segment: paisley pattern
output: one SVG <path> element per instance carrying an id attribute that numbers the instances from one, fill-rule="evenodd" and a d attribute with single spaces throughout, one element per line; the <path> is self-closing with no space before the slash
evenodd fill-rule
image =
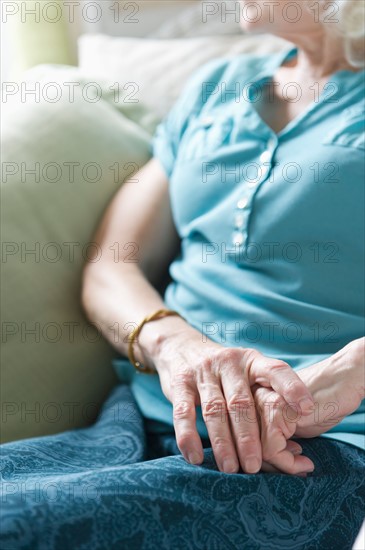
<path id="1" fill-rule="evenodd" d="M 316 464 L 315 472 L 306 478 L 268 473 L 227 475 L 218 471 L 208 440 L 204 440 L 205 461 L 201 466 L 190 466 L 179 453 L 171 427 L 167 426 L 165 432 L 153 433 L 138 408 L 128 385 L 118 385 L 106 402 L 97 422 L 89 428 L 5 444 L 1 448 L 1 549 L 54 550 L 120 550 L 185 549 L 212 550 L 241 549 L 342 550 L 351 549 L 364 517 L 365 491 L 365 452 L 348 444 L 321 438 L 300 441 L 306 455 Z"/>

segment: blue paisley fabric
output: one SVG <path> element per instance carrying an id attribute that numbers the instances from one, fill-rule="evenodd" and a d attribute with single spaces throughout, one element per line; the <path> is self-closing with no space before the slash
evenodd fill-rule
<path id="1" fill-rule="evenodd" d="M 345 550 L 351 548 L 363 520 L 365 500 L 365 452 L 346 443 L 320 438 L 298 440 L 303 447 L 304 453 L 314 461 L 316 467 L 314 473 L 305 478 L 280 474 L 225 474 L 218 471 L 208 439 L 203 440 L 205 457 L 201 466 L 188 465 L 179 451 L 170 425 L 156 433 L 148 428 L 148 420 L 142 416 L 128 385 L 118 385 L 105 403 L 96 423 L 92 427 L 1 445 L 1 550 L 122 550 L 186 549 L 211 550 L 240 549 Z"/>

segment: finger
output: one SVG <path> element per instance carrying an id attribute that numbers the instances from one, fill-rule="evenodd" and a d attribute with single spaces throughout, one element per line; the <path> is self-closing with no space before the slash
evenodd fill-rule
<path id="1" fill-rule="evenodd" d="M 227 408 L 225 399 L 221 389 L 219 379 L 208 369 L 203 368 L 199 374 L 197 385 L 200 396 L 202 411 L 202 415 L 206 425 L 210 441 L 216 462 L 219 470 L 228 473 L 236 473 L 239 468 L 239 464 L 235 447 L 233 441 L 227 413 Z"/>
<path id="2" fill-rule="evenodd" d="M 285 473 L 271 464 L 270 463 L 263 460 L 262 462 L 261 471 L 267 473 L 274 473 L 283 474 Z M 302 447 L 296 442 L 292 440 L 288 440 L 287 450 L 291 452 L 292 454 L 297 455 L 298 455 L 302 453 Z M 304 472 L 300 473 L 295 474 L 300 475 L 305 478 L 307 474 Z"/>
<path id="3" fill-rule="evenodd" d="M 270 387 L 283 397 L 288 405 L 294 409 L 298 409 L 298 413 L 309 414 L 313 411 L 314 401 L 308 389 L 304 383 L 290 366 L 285 362 L 275 359 L 268 358 L 255 350 L 244 349 L 244 358 L 248 373 L 250 386 L 253 384 L 259 384 L 264 387 Z"/>
<path id="4" fill-rule="evenodd" d="M 294 455 L 299 455 L 301 454 L 303 450 L 301 446 L 296 442 L 292 440 L 288 440 L 287 442 L 287 446 L 286 450 L 290 452 Z M 263 460 L 262 463 L 261 471 L 268 473 L 276 473 L 283 474 L 285 473 L 271 464 L 270 463 Z M 299 475 L 303 477 L 307 477 L 307 473 L 303 472 L 295 474 L 295 475 Z"/>
<path id="5" fill-rule="evenodd" d="M 262 461 L 261 471 L 267 473 L 274 473 L 285 474 L 281 470 L 277 468 L 268 462 L 267 462 L 263 460 Z M 302 447 L 297 443 L 292 440 L 290 440 L 286 443 L 288 443 L 287 448 L 292 454 L 297 455 L 301 454 L 302 452 Z M 302 473 L 303 477 L 306 476 L 306 473 Z M 300 474 L 295 474 L 298 475 Z"/>
<path id="6" fill-rule="evenodd" d="M 230 368 L 228 372 L 223 371 L 221 375 L 221 382 L 224 395 L 227 405 L 227 409 L 233 436 L 240 464 L 244 472 L 249 473 L 256 473 L 261 469 L 262 459 L 260 433 L 254 398 L 253 397 L 250 388 L 242 375 L 242 370 L 241 366 L 236 364 Z"/>
<path id="7" fill-rule="evenodd" d="M 288 422 L 283 412 L 283 404 L 285 405 L 283 398 L 276 393 L 266 388 L 259 388 L 255 393 L 255 400 L 259 404 L 261 424 L 261 439 L 263 459 L 284 473 L 295 474 L 306 472 L 313 471 L 314 465 L 310 459 L 301 455 L 301 449 L 300 445 L 293 441 L 288 440 L 294 434 L 297 424 Z"/>
<path id="8" fill-rule="evenodd" d="M 274 473 L 284 475 L 289 475 L 284 472 L 283 472 L 269 463 L 265 461 L 262 461 L 262 466 L 261 471 L 267 473 Z M 292 474 L 298 476 L 303 477 L 307 477 L 307 473 L 305 472 L 299 472 L 295 474 Z"/>
<path id="9" fill-rule="evenodd" d="M 268 429 L 265 420 L 262 420 L 262 439 L 263 459 L 284 473 L 291 474 L 306 473 L 314 471 L 314 464 L 309 458 L 302 455 L 301 452 L 302 450 L 300 446 L 294 442 L 289 442 L 279 429 Z M 272 445 L 270 440 L 275 439 L 275 445 Z"/>
<path id="10" fill-rule="evenodd" d="M 192 464 L 198 464 L 202 463 L 204 456 L 202 443 L 196 428 L 196 409 L 195 405 L 196 397 L 196 389 L 183 382 L 179 382 L 176 380 L 171 384 L 172 388 L 173 418 L 175 432 L 177 445 L 186 460 Z"/>
<path id="11" fill-rule="evenodd" d="M 271 465 L 277 468 L 284 473 L 295 475 L 301 473 L 309 473 L 313 471 L 315 467 L 313 462 L 309 458 L 302 455 L 293 455 L 290 451 L 285 450 L 273 457 L 269 461 Z"/>
<path id="12" fill-rule="evenodd" d="M 294 455 L 298 455 L 302 454 L 303 450 L 300 444 L 292 440 L 288 440 L 286 450 L 290 452 Z"/>
<path id="13" fill-rule="evenodd" d="M 273 456 L 287 448 L 288 440 L 295 433 L 296 423 L 290 422 L 290 418 L 286 414 L 286 402 L 280 395 L 273 391 L 266 388 L 260 388 L 255 393 L 255 398 L 260 417 L 261 430 L 261 441 L 263 456 L 264 460 L 269 460 Z"/>

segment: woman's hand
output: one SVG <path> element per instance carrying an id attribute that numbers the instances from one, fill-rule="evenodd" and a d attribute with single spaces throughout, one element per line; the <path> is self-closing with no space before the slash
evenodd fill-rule
<path id="1" fill-rule="evenodd" d="M 309 415 L 298 420 L 295 433 L 299 437 L 314 437 L 326 432 L 358 408 L 365 397 L 365 338 L 361 338 L 351 342 L 334 355 L 318 363 L 304 369 L 297 371 L 298 376 L 302 379 L 314 397 L 315 405 L 313 412 Z"/>
<path id="2" fill-rule="evenodd" d="M 303 415 L 310 413 L 313 403 L 310 392 L 289 365 L 279 360 L 267 358 L 253 349 L 227 348 L 209 340 L 204 342 L 200 333 L 178 318 L 169 318 L 157 321 L 165 325 L 168 338 L 159 338 L 154 347 L 148 346 L 148 358 L 158 372 L 163 393 L 173 403 L 174 425 L 178 447 L 189 462 L 197 464 L 203 461 L 203 450 L 201 441 L 196 428 L 196 406 L 200 405 L 218 467 L 222 471 L 229 473 L 237 472 L 240 465 L 246 473 L 254 473 L 259 471 L 262 465 L 262 457 L 260 437 L 260 428 L 251 389 L 255 384 L 273 389 L 288 403 L 295 403 Z M 141 334 L 146 342 L 149 330 L 153 330 L 152 323 L 144 328 Z M 143 340 L 138 342 L 143 352 Z"/>
<path id="3" fill-rule="evenodd" d="M 286 473 L 297 473 L 301 467 L 305 471 L 310 471 L 311 461 L 305 457 L 294 456 L 288 450 L 289 440 L 292 436 L 301 437 L 315 437 L 327 431 L 357 409 L 365 395 L 365 339 L 361 338 L 352 342 L 335 354 L 321 362 L 296 372 L 310 390 L 315 402 L 311 414 L 303 416 L 296 408 L 293 403 L 291 408 L 276 391 L 267 388 L 257 387 L 253 390 L 256 406 L 259 412 L 262 452 L 264 462 L 263 470 L 270 471 L 271 467 Z"/>
<path id="4" fill-rule="evenodd" d="M 263 459 L 262 470 L 267 472 L 276 471 L 288 474 L 305 475 L 314 470 L 314 463 L 308 458 L 301 455 L 302 449 L 298 443 L 289 439 L 295 434 L 297 428 L 297 424 L 302 415 L 293 402 L 291 407 L 278 393 L 271 389 L 259 386 L 257 386 L 253 391 L 256 406 L 260 422 L 260 433 Z"/>

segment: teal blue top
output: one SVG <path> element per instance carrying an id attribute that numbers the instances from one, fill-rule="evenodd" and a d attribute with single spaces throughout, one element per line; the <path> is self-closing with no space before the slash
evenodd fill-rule
<path id="1" fill-rule="evenodd" d="M 294 48 L 288 52 L 263 57 L 242 55 L 217 59 L 201 68 L 191 77 L 178 101 L 157 129 L 153 142 L 153 155 L 159 159 L 169 178 L 173 218 L 182 241 L 181 252 L 170 267 L 171 280 L 164 297 L 167 307 L 178 311 L 192 325 L 209 338 L 225 346 L 254 347 L 268 356 L 280 358 L 296 369 L 304 368 L 333 354 L 349 342 L 364 335 L 364 161 L 365 141 L 364 72 L 340 71 L 334 74 L 319 97 L 313 85 L 313 102 L 281 131 L 276 133 L 263 121 L 255 107 L 279 66 L 298 52 Z M 172 424 L 172 406 L 162 393 L 158 376 L 138 374 L 126 359 L 114 363 L 122 380 L 129 380 L 138 405 L 146 418 Z M 325 436 L 349 442 L 364 449 L 365 400 L 359 409 L 332 428 Z M 207 431 L 198 406 L 198 431 L 207 438 Z M 301 93 L 294 85 L 288 93 Z"/>

